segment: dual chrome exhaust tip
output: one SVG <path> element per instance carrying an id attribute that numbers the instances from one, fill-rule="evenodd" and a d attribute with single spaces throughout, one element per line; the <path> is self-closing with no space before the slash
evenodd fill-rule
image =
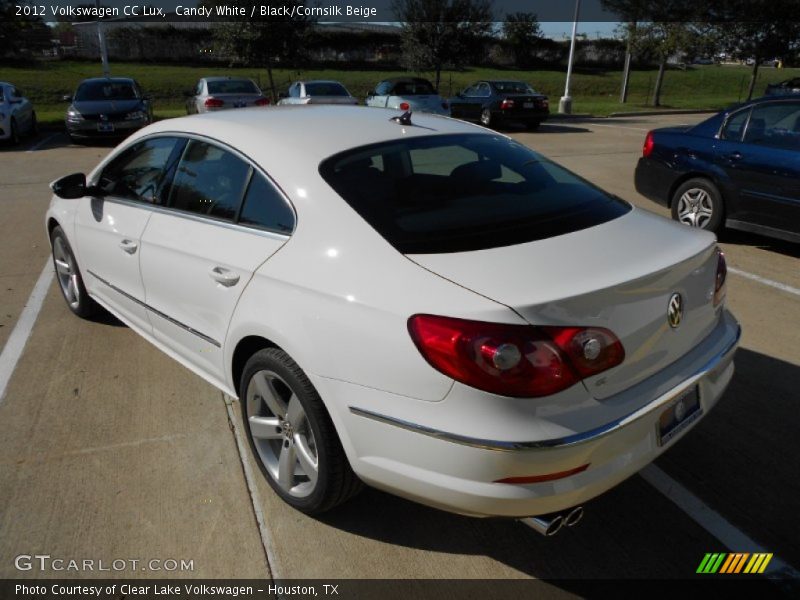
<path id="1" fill-rule="evenodd" d="M 520 522 L 530 527 L 542 535 L 547 537 L 552 536 L 559 532 L 564 527 L 572 527 L 578 524 L 584 516 L 584 508 L 580 506 L 572 509 L 567 514 L 556 514 L 531 517 L 520 519 Z"/>

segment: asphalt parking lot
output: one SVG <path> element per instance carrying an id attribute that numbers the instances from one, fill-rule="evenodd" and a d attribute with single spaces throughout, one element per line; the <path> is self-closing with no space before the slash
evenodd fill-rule
<path id="1" fill-rule="evenodd" d="M 0 455 L 0 577 L 51 577 L 76 574 L 14 568 L 14 558 L 21 554 L 74 558 L 193 561 L 193 570 L 167 572 L 129 568 L 109 575 L 125 577 L 358 578 L 534 578 L 553 582 L 553 592 L 571 590 L 562 580 L 574 578 L 628 578 L 667 579 L 692 577 L 706 552 L 774 552 L 768 575 L 797 577 L 800 566 L 800 520 L 797 515 L 800 486 L 796 459 L 800 446 L 797 412 L 800 395 L 800 246 L 748 234 L 728 232 L 721 239 L 729 264 L 728 303 L 744 328 L 733 383 L 716 409 L 652 467 L 587 505 L 583 523 L 546 540 L 515 521 L 471 519 L 439 512 L 370 489 L 335 512 L 315 520 L 291 509 L 275 497 L 248 455 L 239 427 L 238 405 L 111 318 L 89 323 L 72 316 L 48 275 L 51 270 L 43 218 L 49 199 L 48 182 L 62 175 L 91 169 L 111 148 L 70 146 L 64 134 L 45 133 L 15 149 L 0 148 L 0 347 L 5 347 L 0 364 Z M 512 133 L 514 137 L 637 206 L 666 215 L 667 211 L 638 196 L 633 187 L 633 172 L 647 129 L 700 121 L 699 114 L 547 123 L 537 133 Z M 110 573 L 84 572 L 80 576 L 106 576 Z"/>

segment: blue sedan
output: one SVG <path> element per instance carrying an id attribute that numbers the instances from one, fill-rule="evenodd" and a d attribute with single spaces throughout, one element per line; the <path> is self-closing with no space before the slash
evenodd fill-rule
<path id="1" fill-rule="evenodd" d="M 635 186 L 639 193 L 671 209 L 673 219 L 688 225 L 716 232 L 725 227 L 753 232 L 800 243 L 800 97 L 773 97 L 762 98 L 730 108 L 693 127 L 664 128 L 651 131 L 646 136 L 643 152 L 635 170 Z"/>

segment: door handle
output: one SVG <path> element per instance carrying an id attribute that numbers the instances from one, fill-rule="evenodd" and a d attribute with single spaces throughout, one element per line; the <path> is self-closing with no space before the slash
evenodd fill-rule
<path id="1" fill-rule="evenodd" d="M 138 243 L 132 240 L 128 239 L 124 239 L 119 243 L 119 247 L 124 251 L 129 254 L 134 254 L 138 248 Z"/>
<path id="2" fill-rule="evenodd" d="M 736 151 L 727 156 L 728 159 L 732 161 L 737 161 L 742 160 L 743 156 L 740 152 Z"/>
<path id="3" fill-rule="evenodd" d="M 209 275 L 212 279 L 224 286 L 229 287 L 236 285 L 240 279 L 239 275 L 230 270 L 220 266 L 215 266 L 210 268 Z"/>

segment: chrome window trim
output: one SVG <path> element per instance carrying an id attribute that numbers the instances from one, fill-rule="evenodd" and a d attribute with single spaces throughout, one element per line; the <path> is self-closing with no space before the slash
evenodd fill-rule
<path id="1" fill-rule="evenodd" d="M 98 275 L 89 269 L 87 272 L 99 281 L 128 299 L 160 317 L 213 345 L 218 348 L 222 347 L 221 343 L 210 337 L 173 318 L 168 315 L 126 292 Z"/>
<path id="2" fill-rule="evenodd" d="M 296 209 L 286 193 L 270 175 L 254 160 L 247 155 L 225 143 L 212 137 L 188 132 L 170 131 L 162 131 L 140 137 L 111 154 L 94 170 L 88 183 L 95 186 L 100 175 L 108 164 L 134 145 L 150 139 L 162 137 L 174 137 L 187 140 L 191 139 L 216 145 L 236 156 L 242 160 L 256 172 L 262 175 L 272 185 L 289 208 L 294 218 L 294 226 L 291 232 L 285 234 L 261 228 L 203 216 L 198 214 L 171 208 L 167 206 L 150 204 L 143 202 L 107 196 L 101 198 L 116 201 L 123 201 L 133 206 L 147 207 L 151 209 L 158 208 L 163 209 L 168 214 L 186 218 L 196 218 L 206 223 L 224 226 L 231 226 L 235 229 L 260 234 L 271 234 L 266 237 L 278 236 L 272 239 L 288 239 L 296 231 L 299 221 L 299 217 Z"/>
<path id="3" fill-rule="evenodd" d="M 699 381 L 703 376 L 717 374 L 730 364 L 741 337 L 741 327 L 737 324 L 735 337 L 716 355 L 681 383 L 635 411 L 593 429 L 558 438 L 534 441 L 511 441 L 491 440 L 471 437 L 444 431 L 356 407 L 350 406 L 349 411 L 355 415 L 448 442 L 486 450 L 510 452 L 570 447 L 598 440 L 638 420 L 668 403 Z"/>

